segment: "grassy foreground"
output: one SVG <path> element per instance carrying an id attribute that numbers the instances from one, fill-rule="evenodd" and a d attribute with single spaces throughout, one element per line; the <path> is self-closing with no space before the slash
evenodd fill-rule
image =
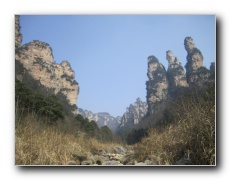
<path id="1" fill-rule="evenodd" d="M 73 153 L 82 154 L 93 153 L 111 146 L 111 147 L 116 145 L 113 143 L 101 143 L 96 139 L 92 138 L 87 138 L 83 136 L 79 132 L 74 134 L 70 132 L 71 125 L 67 126 L 62 123 L 58 123 L 50 125 L 45 124 L 37 119 L 31 114 L 27 114 L 20 123 L 16 120 L 15 141 L 15 164 L 18 165 L 67 165 L 70 160 L 71 162 L 72 155 Z"/>
<path id="2" fill-rule="evenodd" d="M 189 161 L 194 165 L 215 165 L 216 161 L 215 153 L 215 129 L 216 125 L 215 120 L 215 96 L 212 95 L 212 92 L 205 92 L 201 100 L 200 97 L 196 99 L 194 94 L 190 97 L 182 98 L 179 102 L 175 103 L 171 106 L 172 118 L 172 122 L 165 125 L 150 128 L 149 132 L 147 137 L 143 138 L 141 142 L 135 145 L 135 152 L 138 152 L 137 157 L 139 160 L 143 160 L 146 156 L 151 155 L 155 157 L 155 161 L 160 165 L 173 165 L 182 158 Z"/>
<path id="3" fill-rule="evenodd" d="M 178 101 L 175 101 L 169 106 L 167 118 L 162 120 L 163 124 L 149 128 L 148 135 L 139 142 L 132 146 L 135 153 L 135 160 L 139 162 L 144 161 L 149 155 L 153 158 L 155 163 L 159 165 L 174 165 L 182 159 L 188 161 L 192 165 L 216 165 L 216 138 L 215 103 L 214 89 L 210 90 L 197 95 L 193 90 L 190 94 L 184 94 L 182 98 L 178 98 Z M 113 142 L 102 142 L 92 136 L 88 136 L 81 131 L 79 124 L 75 126 L 69 122 L 56 121 L 52 124 L 44 123 L 44 119 L 32 112 L 24 113 L 16 107 L 15 140 L 15 165 L 67 165 L 72 159 L 72 154 L 85 154 L 90 153 L 94 154 L 109 147 L 113 147 L 120 144 Z M 76 121 L 71 122 L 75 123 Z"/>

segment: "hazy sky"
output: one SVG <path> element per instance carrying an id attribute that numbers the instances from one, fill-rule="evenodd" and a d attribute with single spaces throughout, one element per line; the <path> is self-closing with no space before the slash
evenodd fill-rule
<path id="1" fill-rule="evenodd" d="M 23 36 L 23 44 L 27 43 L 33 40 L 39 40 L 48 43 L 52 48 L 55 62 L 59 63 L 64 60 L 68 60 L 72 68 L 75 72 L 75 78 L 80 87 L 80 92 L 78 97 L 77 106 L 94 112 L 107 112 L 114 116 L 123 115 L 125 109 L 139 97 L 146 102 L 147 61 L 148 56 L 155 55 L 167 70 L 168 64 L 166 58 L 166 51 L 170 49 L 184 66 L 186 63 L 186 57 L 187 53 L 184 48 L 184 38 L 188 36 L 192 37 L 198 49 L 200 49 L 204 57 L 204 64 L 208 69 L 211 62 L 215 61 L 215 15 L 126 15 L 88 15 L 64 16 L 26 15 L 21 17 L 21 32 Z"/>

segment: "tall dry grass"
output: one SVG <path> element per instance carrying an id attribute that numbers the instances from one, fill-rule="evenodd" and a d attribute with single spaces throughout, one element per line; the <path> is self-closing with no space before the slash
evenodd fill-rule
<path id="1" fill-rule="evenodd" d="M 100 150 L 115 146 L 115 143 L 102 143 L 97 140 L 93 138 L 87 138 L 79 131 L 75 131 L 78 133 L 73 133 L 74 131 L 71 125 L 66 124 L 68 123 L 58 123 L 50 125 L 45 123 L 40 119 L 36 116 L 36 113 L 29 113 L 24 114 L 20 113 L 16 109 L 15 139 L 15 164 L 18 165 L 67 165 L 69 161 L 71 161 L 73 154 L 80 154 L 87 155 L 87 153 L 95 153 Z"/>
<path id="2" fill-rule="evenodd" d="M 134 148 L 137 153 L 138 151 L 137 157 L 140 161 L 145 159 L 148 155 L 152 155 L 155 159 L 156 163 L 160 165 L 173 165 L 182 158 L 188 160 L 191 164 L 196 165 L 215 165 L 215 124 L 215 109 L 213 97 L 208 96 L 201 101 L 198 99 L 194 100 L 194 95 L 190 98 L 186 97 L 181 99 L 178 103 L 174 103 L 171 109 L 174 115 L 174 121 L 167 125 L 159 127 L 154 127 L 149 130 L 149 137 L 143 138 L 140 143 L 136 144 Z"/>

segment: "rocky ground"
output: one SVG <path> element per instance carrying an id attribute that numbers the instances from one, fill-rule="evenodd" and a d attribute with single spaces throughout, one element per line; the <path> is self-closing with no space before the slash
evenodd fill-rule
<path id="1" fill-rule="evenodd" d="M 156 164 L 151 156 L 148 156 L 144 162 L 137 162 L 135 159 L 135 154 L 133 150 L 129 149 L 129 150 L 121 146 L 117 146 L 110 148 L 112 147 L 105 149 L 107 150 L 100 150 L 94 154 L 90 153 L 83 154 L 81 153 L 73 153 L 72 155 L 73 159 L 67 163 L 69 164 L 68 165 L 88 165 L 95 166 L 93 165 L 112 166 L 133 165 L 141 166 L 150 165 L 156 165 Z"/>
<path id="2" fill-rule="evenodd" d="M 93 154 L 88 152 L 89 153 L 82 154 L 84 153 L 72 153 L 72 160 L 68 162 L 68 165 L 73 166 L 79 165 L 82 166 L 124 166 L 122 165 L 129 166 L 156 166 L 160 165 L 156 162 L 158 161 L 156 156 L 152 155 L 150 155 L 146 156 L 145 160 L 141 162 L 136 161 L 136 156 L 134 151 L 130 148 L 131 149 L 127 149 L 122 146 L 115 146 L 113 147 L 108 147 L 107 149 L 98 151 Z M 184 157 L 175 162 L 176 167 L 177 166 L 186 165 L 192 165 L 192 164 L 191 160 Z"/>

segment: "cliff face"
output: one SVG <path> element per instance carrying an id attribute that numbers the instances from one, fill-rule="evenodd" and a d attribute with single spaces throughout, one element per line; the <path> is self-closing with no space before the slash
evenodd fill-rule
<path id="1" fill-rule="evenodd" d="M 15 48 L 17 48 L 21 45 L 22 41 L 22 34 L 20 32 L 20 25 L 19 20 L 20 18 L 17 14 L 15 17 Z"/>
<path id="2" fill-rule="evenodd" d="M 158 59 L 154 56 L 150 56 L 148 59 L 148 71 L 147 75 L 149 79 L 146 83 L 147 96 L 148 112 L 149 115 L 153 114 L 159 109 L 164 109 L 164 103 L 168 98 L 172 98 L 176 90 L 181 87 L 192 87 L 190 86 L 202 87 L 209 83 L 215 83 L 215 63 L 211 63 L 210 70 L 203 66 L 203 56 L 200 50 L 196 48 L 194 41 L 191 37 L 186 37 L 184 40 L 184 46 L 187 53 L 187 62 L 185 66 L 186 70 L 186 74 L 181 64 L 171 51 L 166 51 L 166 58 L 168 61 L 168 68 L 166 74 L 165 69 L 162 64 L 159 63 Z"/>
<path id="3" fill-rule="evenodd" d="M 146 83 L 147 96 L 148 112 L 149 114 L 153 114 L 156 111 L 163 106 L 165 100 L 166 100 L 168 93 L 168 87 L 169 87 L 167 78 L 166 73 L 166 71 L 164 67 L 158 60 L 155 56 L 149 56 L 148 59 L 148 72 L 147 74 L 149 79 Z"/>
<path id="4" fill-rule="evenodd" d="M 76 105 L 79 89 L 78 84 L 75 80 L 75 75 L 68 61 L 64 61 L 59 64 L 54 63 L 54 60 L 52 52 L 52 48 L 46 43 L 39 41 L 33 41 L 27 44 L 20 46 L 21 42 L 19 28 L 18 29 L 19 23 L 19 18 L 16 18 L 15 25 L 16 29 L 15 30 L 16 40 L 15 42 L 18 46 L 16 50 L 15 57 L 16 61 L 19 61 L 30 75 L 42 85 L 49 89 L 51 89 L 55 94 L 59 92 L 63 93 L 69 101 L 70 105 Z M 24 74 L 16 74 L 16 78 L 21 80 Z"/>
<path id="5" fill-rule="evenodd" d="M 188 86 L 184 69 L 182 66 L 182 65 L 178 60 L 173 54 L 172 51 L 167 51 L 166 54 L 166 58 L 168 61 L 167 78 L 168 78 L 169 86 L 169 92 L 172 93 L 179 87 L 186 87 Z"/>
<path id="6" fill-rule="evenodd" d="M 187 52 L 187 62 L 185 66 L 186 70 L 186 75 L 189 86 L 195 85 L 202 86 L 204 83 L 209 82 L 210 71 L 206 68 L 203 65 L 203 56 L 200 50 L 196 48 L 195 44 L 192 38 L 190 37 L 186 37 L 184 41 L 184 46 Z"/>
<path id="7" fill-rule="evenodd" d="M 90 111 L 86 110 L 81 109 L 83 108 L 78 108 L 76 113 L 81 115 L 85 118 L 88 118 L 90 122 L 91 121 L 95 121 L 99 127 L 106 126 L 108 126 L 111 131 L 114 132 L 116 131 L 119 126 L 121 121 L 121 117 L 120 116 L 114 117 L 109 114 L 110 113 L 104 112 L 94 113 Z"/>
<path id="8" fill-rule="evenodd" d="M 139 123 L 146 114 L 147 112 L 147 104 L 146 102 L 142 102 L 140 98 L 138 98 L 135 100 L 137 101 L 132 104 L 130 104 L 130 106 L 126 108 L 126 112 L 123 115 L 121 119 L 121 123 L 120 127 L 122 127 L 126 126 L 126 123 L 129 123 L 134 125 Z"/>

